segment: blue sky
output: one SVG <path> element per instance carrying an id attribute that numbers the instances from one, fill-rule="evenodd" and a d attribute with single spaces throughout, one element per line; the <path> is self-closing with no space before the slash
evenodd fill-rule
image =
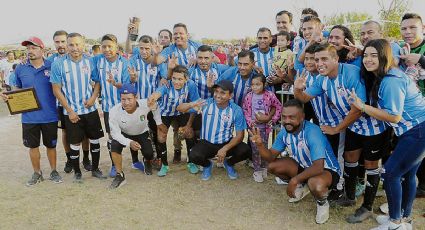
<path id="1" fill-rule="evenodd" d="M 194 0 L 167 1 L 163 0 L 150 1 L 142 0 L 105 1 L 97 0 L 44 0 L 37 3 L 31 1 L 29 5 L 22 1 L 9 1 L 3 5 L 0 17 L 2 34 L 0 38 L 0 44 L 7 44 L 16 43 L 32 35 L 39 36 L 47 44 L 52 44 L 51 36 L 55 30 L 64 29 L 69 32 L 79 32 L 89 38 L 98 38 L 107 33 L 116 34 L 120 42 L 124 42 L 126 35 L 126 27 L 129 17 L 136 16 L 140 17 L 142 21 L 140 33 L 155 36 L 160 29 L 165 28 L 171 29 L 174 23 L 181 22 L 187 24 L 190 33 L 197 39 L 206 37 L 227 39 L 232 38 L 241 38 L 247 36 L 254 36 L 258 28 L 265 26 L 275 31 L 274 16 L 279 11 L 285 9 L 294 13 L 294 21 L 298 23 L 300 14 L 302 8 L 309 7 L 317 10 L 320 17 L 332 15 L 339 12 L 365 12 L 376 16 L 379 9 L 378 0 L 287 0 L 236 1 L 228 0 L 216 0 L 212 1 Z M 411 8 L 425 19 L 425 4 L 423 0 L 411 0 Z M 382 0 L 387 6 L 390 0 Z M 19 8 L 19 12 L 12 10 Z"/>

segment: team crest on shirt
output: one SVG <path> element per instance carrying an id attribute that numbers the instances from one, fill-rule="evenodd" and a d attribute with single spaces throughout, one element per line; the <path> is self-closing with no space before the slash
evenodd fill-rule
<path id="1" fill-rule="evenodd" d="M 157 67 L 155 67 L 149 66 L 148 72 L 150 76 L 151 75 L 156 76 L 158 71 L 157 72 Z"/>
<path id="2" fill-rule="evenodd" d="M 337 88 L 338 95 L 343 96 L 341 97 L 346 97 L 347 96 L 347 92 L 346 92 L 345 88 L 344 88 L 341 86 Z"/>
<path id="3" fill-rule="evenodd" d="M 298 148 L 303 149 L 306 147 L 306 143 L 305 143 L 304 139 L 300 139 L 298 143 Z"/>
<path id="4" fill-rule="evenodd" d="M 87 65 L 83 65 L 81 68 L 81 70 L 84 74 L 88 74 L 89 72 L 89 67 Z"/>
<path id="5" fill-rule="evenodd" d="M 222 114 L 221 119 L 222 117 L 223 122 L 227 122 L 230 121 L 231 117 L 230 119 L 230 115 L 226 114 Z"/>
<path id="6" fill-rule="evenodd" d="M 46 77 L 50 77 L 50 71 L 48 70 L 44 70 L 44 74 Z"/>
<path id="7" fill-rule="evenodd" d="M 139 117 L 141 119 L 139 120 L 143 122 L 145 119 L 145 115 L 142 115 Z"/>
<path id="8" fill-rule="evenodd" d="M 114 74 L 114 76 L 118 74 L 119 73 L 118 68 L 114 67 L 112 67 L 111 71 L 110 71 L 113 76 Z"/>

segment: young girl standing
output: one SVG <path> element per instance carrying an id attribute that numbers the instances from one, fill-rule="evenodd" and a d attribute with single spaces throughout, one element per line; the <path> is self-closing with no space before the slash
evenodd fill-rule
<path id="1" fill-rule="evenodd" d="M 279 121 L 282 109 L 282 105 L 276 97 L 275 94 L 265 89 L 266 85 L 266 77 L 262 74 L 257 74 L 252 77 L 251 87 L 251 91 L 245 96 L 243 104 L 243 112 L 248 125 L 250 128 L 255 127 L 259 128 L 264 143 L 268 143 L 268 138 L 269 134 L 272 130 L 270 123 L 275 123 Z M 255 144 L 250 141 L 250 144 L 252 148 L 252 157 L 254 168 L 253 178 L 257 182 L 263 182 L 263 180 L 267 175 L 266 162 L 262 160 L 257 149 Z"/>

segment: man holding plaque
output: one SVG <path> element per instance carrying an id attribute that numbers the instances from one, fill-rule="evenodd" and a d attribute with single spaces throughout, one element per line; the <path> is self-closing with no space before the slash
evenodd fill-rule
<path id="1" fill-rule="evenodd" d="M 94 70 L 92 60 L 83 55 L 84 45 L 84 38 L 79 33 L 70 33 L 67 37 L 67 42 L 68 54 L 61 58 L 55 61 L 52 67 L 52 75 L 51 79 L 54 94 L 64 108 L 66 132 L 67 138 L 71 148 L 70 157 L 75 173 L 73 182 L 82 183 L 82 176 L 79 163 L 80 146 L 85 136 L 89 138 L 90 146 L 90 150 L 92 157 L 92 176 L 101 179 L 106 179 L 98 167 L 100 156 L 100 148 L 99 139 L 104 136 L 98 112 L 94 103 L 100 91 L 100 86 L 98 74 Z M 95 82 L 94 88 L 90 85 L 91 81 Z"/>
<path id="2" fill-rule="evenodd" d="M 28 186 L 32 186 L 44 180 L 40 166 L 40 153 L 39 148 L 41 135 L 42 136 L 44 145 L 47 149 L 47 155 L 52 171 L 49 179 L 56 183 L 62 183 L 62 178 L 56 170 L 56 154 L 57 132 L 57 125 L 58 119 L 56 107 L 56 100 L 53 93 L 50 81 L 50 61 L 43 59 L 43 54 L 44 44 L 38 37 L 31 37 L 21 43 L 27 47 L 27 53 L 29 60 L 24 64 L 18 65 L 15 71 L 16 77 L 16 87 L 24 89 L 30 89 L 34 98 L 33 103 L 27 102 L 23 103 L 24 98 L 20 98 L 21 107 L 20 111 L 11 111 L 11 113 L 17 113 L 22 112 L 22 118 L 23 142 L 24 146 L 29 148 L 29 154 L 34 172 L 31 179 L 25 184 Z M 9 104 L 19 96 L 18 92 L 23 92 L 20 90 L 10 94 L 2 96 L 5 101 L 9 100 Z M 28 108 L 22 108 L 24 103 Z M 14 106 L 8 106 L 11 108 Z"/>

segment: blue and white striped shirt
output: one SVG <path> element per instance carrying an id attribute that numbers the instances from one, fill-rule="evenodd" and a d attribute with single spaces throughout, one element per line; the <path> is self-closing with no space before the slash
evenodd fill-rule
<path id="1" fill-rule="evenodd" d="M 206 100 L 206 105 L 202 109 L 202 121 L 201 136 L 200 138 L 214 144 L 221 144 L 229 142 L 233 136 L 233 131 L 244 131 L 247 127 L 245 119 L 243 115 L 242 108 L 231 101 L 229 101 L 229 105 L 225 108 L 222 109 L 218 107 L 214 99 L 210 98 Z"/>
<path id="2" fill-rule="evenodd" d="M 102 53 L 94 57 L 93 58 L 96 73 L 100 81 L 102 100 L 101 104 L 103 112 L 108 112 L 114 106 L 120 102 L 120 96 L 119 89 L 115 87 L 107 81 L 109 78 L 108 71 L 112 74 L 116 83 L 120 83 L 124 84 L 130 82 L 130 77 L 128 72 L 128 68 L 129 64 L 127 59 L 119 55 L 114 62 L 109 62 Z"/>
<path id="3" fill-rule="evenodd" d="M 197 88 L 195 84 L 192 80 L 188 80 L 181 89 L 175 89 L 173 84 L 171 80 L 168 80 L 169 88 L 162 86 L 158 88 L 156 92 L 158 92 L 162 95 L 158 104 L 162 116 L 175 116 L 183 114 L 176 110 L 177 106 L 182 103 L 187 103 L 197 101 L 199 98 L 199 94 Z"/>
<path id="4" fill-rule="evenodd" d="M 188 40 L 188 47 L 184 50 L 179 49 L 176 44 L 172 44 L 163 50 L 160 54 L 160 55 L 167 60 L 164 62 L 168 62 L 168 58 L 172 56 L 173 52 L 176 57 L 178 57 L 178 61 L 179 65 L 187 66 L 189 64 L 189 60 L 192 59 L 196 59 L 197 48 L 198 49 L 201 45 L 200 43 L 195 42 L 191 40 Z"/>
<path id="5" fill-rule="evenodd" d="M 200 69 L 198 65 L 189 69 L 189 75 L 191 80 L 194 81 L 198 88 L 198 91 L 200 98 L 205 99 L 210 98 L 212 97 L 212 93 L 210 91 L 207 86 L 207 77 L 210 73 L 214 75 L 214 82 L 215 84 L 220 77 L 229 67 L 230 66 L 220 64 L 212 63 L 209 70 L 206 72 Z"/>
<path id="6" fill-rule="evenodd" d="M 242 106 L 243 100 L 246 94 L 251 91 L 251 85 L 252 77 L 255 73 L 253 70 L 247 79 L 243 79 L 239 72 L 238 67 L 232 67 L 223 73 L 223 74 L 219 79 L 218 81 L 225 80 L 233 81 L 232 82 L 234 87 L 233 98 L 234 101 L 237 105 Z"/>
<path id="7" fill-rule="evenodd" d="M 392 115 L 401 115 L 402 117 L 398 123 L 387 123 L 392 126 L 398 137 L 417 125 L 425 121 L 425 97 L 422 96 L 416 84 L 399 69 L 392 68 L 389 72 L 383 79 L 378 90 L 378 106 Z"/>
<path id="8" fill-rule="evenodd" d="M 147 98 L 158 88 L 160 79 L 160 72 L 158 66 L 153 66 L 149 63 L 145 62 L 139 54 L 137 54 L 130 59 L 130 63 L 132 67 L 136 70 L 138 78 L 137 79 L 136 88 L 138 91 L 139 98 L 142 99 Z"/>
<path id="9" fill-rule="evenodd" d="M 100 82 L 97 74 L 93 72 L 94 67 L 93 62 L 89 57 L 83 55 L 82 59 L 77 62 L 72 61 L 68 54 L 63 57 L 56 60 L 53 64 L 51 70 L 51 76 L 50 81 L 54 84 L 60 84 L 62 88 L 62 92 L 66 98 L 67 102 L 71 109 L 79 115 L 87 114 L 96 110 L 96 106 L 94 105 L 88 108 L 85 108 L 84 103 L 90 99 L 93 93 L 93 89 L 90 83 L 91 81 Z M 63 114 L 68 115 L 66 109 Z"/>
<path id="10" fill-rule="evenodd" d="M 346 117 L 351 109 L 351 107 L 348 101 L 350 91 L 354 89 L 357 95 L 362 101 L 366 101 L 366 90 L 364 85 L 360 76 L 360 69 L 354 65 L 339 63 L 338 70 L 338 76 L 335 78 L 330 78 L 326 76 L 319 75 L 313 85 L 312 85 L 305 90 L 307 94 L 315 97 L 325 93 L 326 95 L 332 102 L 343 117 L 344 118 Z M 348 128 L 355 133 L 365 136 L 371 136 L 379 134 L 385 131 L 387 127 L 384 122 L 376 120 L 377 119 L 363 115 L 351 125 Z"/>
<path id="11" fill-rule="evenodd" d="M 281 130 L 277 136 L 275 141 L 272 146 L 272 149 L 282 153 L 285 149 L 290 152 L 291 156 L 298 164 L 304 168 L 310 167 L 315 160 L 324 159 L 324 167 L 338 173 L 341 177 L 341 172 L 340 167 L 331 147 L 326 137 L 318 126 L 305 120 L 302 125 L 302 129 L 297 133 L 289 133 L 284 129 Z"/>
<path id="12" fill-rule="evenodd" d="M 266 53 L 262 53 L 259 49 L 258 47 L 255 48 L 250 51 L 254 53 L 254 58 L 256 65 L 256 66 L 261 67 L 263 71 L 263 75 L 267 77 L 268 76 L 272 73 L 272 66 L 273 60 L 274 48 L 270 47 L 269 51 Z"/>
<path id="13" fill-rule="evenodd" d="M 335 127 L 340 123 L 342 122 L 343 118 L 342 116 L 333 103 L 327 98 L 326 94 L 322 94 L 310 100 L 310 102 L 317 117 L 320 125 L 324 125 L 328 126 Z M 313 85 L 316 80 L 318 75 L 314 75 L 307 71 L 306 86 L 307 88 Z"/>

